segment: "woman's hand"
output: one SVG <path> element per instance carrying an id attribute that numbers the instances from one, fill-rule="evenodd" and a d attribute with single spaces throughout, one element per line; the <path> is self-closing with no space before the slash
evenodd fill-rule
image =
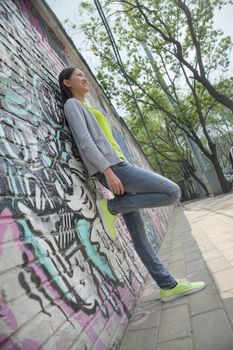
<path id="1" fill-rule="evenodd" d="M 113 194 L 122 195 L 124 194 L 124 189 L 123 185 L 121 181 L 112 170 L 109 166 L 104 172 L 104 173 L 108 187 Z"/>

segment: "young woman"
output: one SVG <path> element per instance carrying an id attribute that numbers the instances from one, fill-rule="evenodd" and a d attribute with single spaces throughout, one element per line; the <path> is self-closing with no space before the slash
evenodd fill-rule
<path id="1" fill-rule="evenodd" d="M 140 209 L 170 205 L 180 200 L 181 192 L 180 187 L 172 181 L 154 172 L 133 165 L 125 160 L 113 137 L 108 119 L 99 111 L 88 105 L 85 101 L 85 96 L 89 89 L 88 81 L 83 72 L 78 67 L 67 67 L 60 72 L 59 81 L 65 116 L 83 162 L 90 176 L 95 176 L 98 181 L 115 195 L 111 200 L 104 198 L 97 201 L 97 206 L 105 229 L 111 233 L 113 240 L 116 236 L 115 228 L 116 216 L 118 212 L 122 214 L 133 241 L 134 247 L 140 258 L 160 288 L 160 296 L 162 301 L 169 301 L 185 295 L 197 292 L 205 288 L 205 282 L 190 282 L 185 279 L 175 279 L 160 260 L 155 249 L 147 237 Z"/>

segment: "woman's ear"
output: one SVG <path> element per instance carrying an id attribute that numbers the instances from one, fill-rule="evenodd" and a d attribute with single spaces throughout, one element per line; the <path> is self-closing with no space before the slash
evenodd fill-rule
<path id="1" fill-rule="evenodd" d="M 70 83 L 68 79 L 63 79 L 63 83 L 66 87 L 70 88 L 72 86 L 69 86 Z"/>

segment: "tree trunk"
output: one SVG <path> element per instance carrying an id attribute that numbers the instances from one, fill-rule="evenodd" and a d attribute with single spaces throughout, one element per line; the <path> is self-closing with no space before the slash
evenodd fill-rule
<path id="1" fill-rule="evenodd" d="M 195 169 L 190 165 L 188 161 L 184 160 L 183 163 L 184 167 L 186 168 L 188 172 L 199 184 L 203 189 L 205 192 L 207 197 L 209 194 L 208 190 L 206 186 L 199 178 L 195 173 Z"/>
<path id="2" fill-rule="evenodd" d="M 226 179 L 224 175 L 218 159 L 216 149 L 216 145 L 212 143 L 208 145 L 211 148 L 212 154 L 209 158 L 213 165 L 221 187 L 224 193 L 226 193 L 230 192 L 231 188 L 231 186 L 230 182 Z"/>
<path id="3" fill-rule="evenodd" d="M 217 176 L 221 187 L 224 193 L 228 193 L 231 189 L 230 183 L 228 181 L 225 177 L 223 173 L 222 169 L 217 158 L 213 156 L 212 163 L 214 166 L 216 173 Z"/>

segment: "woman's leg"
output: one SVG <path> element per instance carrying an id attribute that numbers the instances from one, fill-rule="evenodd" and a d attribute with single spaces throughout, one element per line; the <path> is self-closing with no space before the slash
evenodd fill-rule
<path id="1" fill-rule="evenodd" d="M 165 289 L 173 287 L 177 282 L 165 267 L 160 260 L 155 249 L 148 238 L 145 231 L 143 220 L 140 210 L 136 210 L 140 208 L 152 207 L 171 204 L 180 197 L 180 190 L 177 184 L 162 176 L 153 172 L 144 170 L 127 162 L 122 162 L 111 167 L 114 172 L 121 180 L 126 192 L 122 195 L 115 195 L 115 197 L 109 201 L 110 209 L 114 214 L 122 213 L 127 227 L 131 235 L 134 246 L 139 256 L 153 278 L 160 287 Z M 98 173 L 96 177 L 101 184 L 107 188 L 108 187 L 104 174 Z M 141 192 L 145 191 L 145 193 L 137 193 L 131 194 L 130 191 L 135 192 Z"/>
<path id="2" fill-rule="evenodd" d="M 128 213 L 122 214 L 127 227 L 130 233 L 134 247 L 140 258 L 148 270 L 150 274 L 160 288 L 167 289 L 172 287 L 176 285 L 176 280 L 166 268 L 159 258 L 157 253 L 154 247 L 150 241 L 145 231 L 143 219 L 142 214 L 140 210 L 136 210 Z"/>
<path id="3" fill-rule="evenodd" d="M 173 204 L 180 199 L 181 195 L 180 187 L 175 183 L 169 179 L 157 173 L 143 169 L 125 161 L 110 167 L 120 179 L 126 192 L 122 195 L 114 195 L 115 197 L 109 200 L 108 206 L 110 211 L 114 214 L 131 212 L 131 211 L 142 208 L 148 208 L 165 206 Z M 102 185 L 108 188 L 108 187 L 104 174 L 98 173 L 96 177 Z"/>

